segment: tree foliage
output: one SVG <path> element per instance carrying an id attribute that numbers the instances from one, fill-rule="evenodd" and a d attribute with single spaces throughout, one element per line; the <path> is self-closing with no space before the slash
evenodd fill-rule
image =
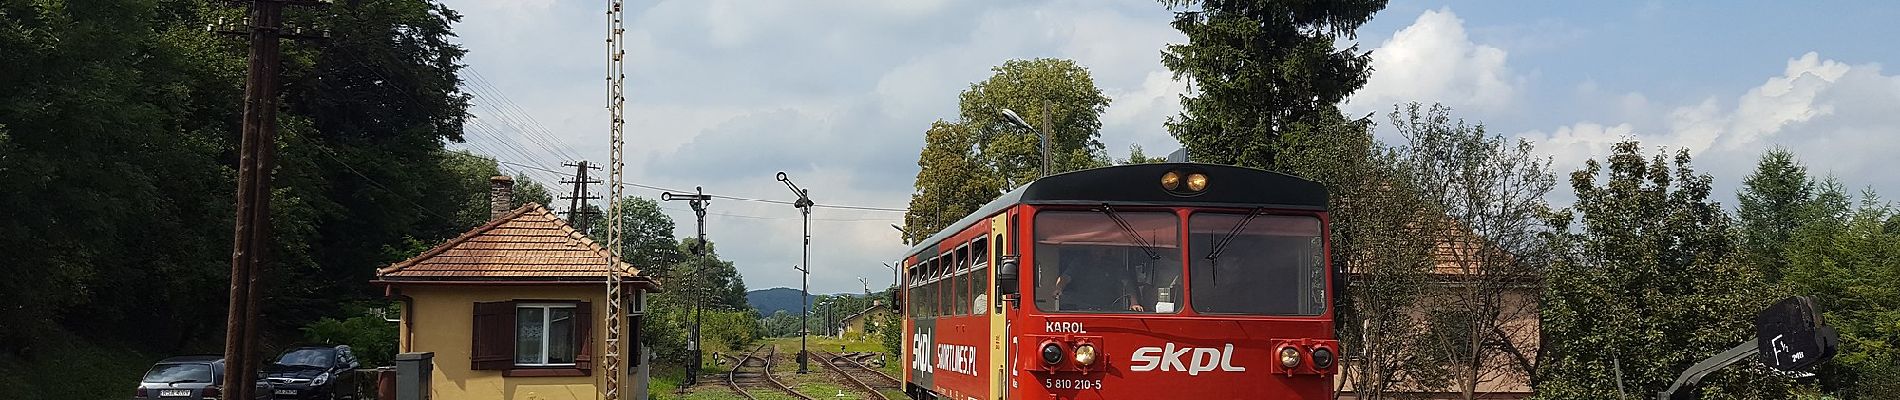
<path id="1" fill-rule="evenodd" d="M 1780 216 L 1796 225 L 1772 260 L 1783 263 L 1784 281 L 1797 294 L 1812 296 L 1825 312 L 1824 320 L 1841 335 L 1841 348 L 1833 361 L 1820 366 L 1816 372 L 1822 390 L 1846 398 L 1881 398 L 1900 390 L 1900 225 L 1895 224 L 1897 212 L 1869 189 L 1855 203 L 1838 182 L 1830 179 L 1818 186 L 1812 197 L 1791 207 L 1790 214 Z M 1756 173 L 1758 177 L 1792 163 L 1792 156 L 1778 151 L 1765 155 Z M 1811 181 L 1804 172 L 1795 170 L 1790 181 Z M 1742 195 L 1763 198 L 1751 185 Z"/>
<path id="2" fill-rule="evenodd" d="M 1806 219 L 1804 209 L 1813 201 L 1814 181 L 1806 174 L 1806 168 L 1796 161 L 1793 154 L 1784 149 L 1774 149 L 1765 154 L 1759 162 L 1756 170 L 1744 180 L 1744 189 L 1738 193 L 1738 217 L 1741 247 L 1746 261 L 1761 269 L 1768 280 L 1777 282 L 1788 265 L 1782 254 L 1796 228 Z"/>
<path id="3" fill-rule="evenodd" d="M 1548 265 L 1541 314 L 1546 359 L 1541 363 L 1537 396 L 1549 399 L 1589 399 L 1617 397 L 1618 377 L 1630 393 L 1655 393 L 1666 387 L 1678 373 L 1695 362 L 1752 337 L 1752 316 L 1777 297 L 1762 290 L 1766 286 L 1758 270 L 1736 261 L 1736 247 L 1729 231 L 1731 222 L 1718 203 L 1709 200 L 1711 178 L 1695 173 L 1686 149 L 1667 159 L 1661 153 L 1646 161 L 1636 141 L 1618 143 L 1604 163 L 1593 159 L 1570 177 L 1578 198 L 1572 209 L 1556 213 L 1547 240 L 1566 249 Z M 1787 396 L 1786 380 L 1767 375 L 1758 364 L 1727 369 L 1707 379 L 1699 390 L 1705 398 L 1777 398 Z M 1580 226 L 1572 230 L 1573 215 Z"/>
<path id="4" fill-rule="evenodd" d="M 925 135 L 925 143 L 918 160 L 919 170 L 915 183 L 916 192 L 912 196 L 905 218 L 906 242 L 917 242 L 940 230 L 961 217 L 976 210 L 1002 192 L 1002 183 L 989 166 L 980 160 L 976 150 L 978 140 L 973 130 L 962 124 L 940 121 L 934 122 Z"/>
<path id="5" fill-rule="evenodd" d="M 14 211 L 0 218 L 0 249 L 9 265 L 28 265 L 4 283 L 0 349 L 30 358 L 39 339 L 66 331 L 166 352 L 215 350 L 227 280 L 238 129 L 244 66 L 244 42 L 205 31 L 207 23 L 237 16 L 243 9 L 196 1 L 51 1 L 0 4 L 0 130 L 0 205 Z M 301 11 L 287 16 L 299 26 L 330 28 L 332 45 L 286 44 L 273 209 L 272 262 L 266 267 L 264 313 L 273 337 L 294 337 L 295 329 L 323 316 L 340 316 L 335 303 L 372 296 L 367 281 L 375 268 L 400 259 L 387 250 L 410 242 L 433 243 L 467 228 L 451 216 L 464 210 L 456 172 L 444 166 L 444 142 L 459 140 L 468 97 L 455 87 L 462 49 L 446 40 L 458 15 L 442 6 L 414 0 L 370 2 L 355 10 Z"/>
<path id="6" fill-rule="evenodd" d="M 642 270 L 644 274 L 656 276 L 671 276 L 674 266 L 685 261 L 688 253 L 681 250 L 681 242 L 674 237 L 675 222 L 661 211 L 658 202 L 652 199 L 626 195 L 616 204 L 624 210 L 614 213 L 621 216 L 623 237 L 620 252 L 624 260 Z M 583 222 L 590 236 L 596 242 L 605 243 L 608 227 L 603 215 L 596 215 Z"/>
<path id="7" fill-rule="evenodd" d="M 1162 163 L 1167 161 L 1166 156 L 1148 156 L 1141 146 L 1131 144 L 1129 148 L 1129 153 L 1128 157 L 1115 161 L 1115 163 L 1123 165 L 1130 164 Z"/>
<path id="8" fill-rule="evenodd" d="M 1071 60 L 1042 58 L 1026 60 L 1010 60 L 992 69 L 994 74 L 959 94 L 959 119 L 953 122 L 937 120 L 925 132 L 925 142 L 918 159 L 919 171 L 905 223 L 906 241 L 922 240 L 1006 191 L 1038 178 L 1042 161 L 1040 133 L 1047 132 L 1050 140 L 1050 170 L 1051 174 L 1110 165 L 1111 161 L 1099 140 L 1100 118 L 1110 101 L 1095 85 L 1089 71 Z M 1026 129 L 1004 118 L 1003 109 L 1010 109 L 1038 129 Z M 1043 122 L 1046 110 L 1049 123 Z"/>
<path id="9" fill-rule="evenodd" d="M 1013 188 L 1037 178 L 1041 157 L 1039 134 L 1046 132 L 1050 139 L 1050 174 L 1108 165 L 1107 157 L 1099 140 L 1100 118 L 1110 101 L 1095 84 L 1087 69 L 1068 59 L 1039 58 L 1027 60 L 1009 60 L 991 70 L 995 73 L 983 81 L 974 83 L 959 95 L 959 124 L 968 129 L 975 140 L 976 158 L 1004 180 L 1002 187 Z M 1009 121 L 1001 112 L 1005 109 L 1012 110 L 1037 129 L 1027 129 Z M 1045 111 L 1050 122 L 1044 127 Z"/>
<path id="10" fill-rule="evenodd" d="M 1264 168 L 1275 165 L 1276 155 L 1284 151 L 1278 144 L 1292 133 L 1327 131 L 1338 113 L 1337 105 L 1366 83 L 1370 70 L 1370 55 L 1354 46 L 1335 48 L 1336 39 L 1352 36 L 1354 31 L 1387 5 L 1385 0 L 1357 0 L 1324 2 L 1273 0 L 1161 0 L 1175 15 L 1172 25 L 1188 37 L 1188 44 L 1170 44 L 1162 53 L 1162 63 L 1179 79 L 1188 78 L 1199 95 L 1182 97 L 1183 113 L 1168 120 L 1167 129 L 1185 145 L 1196 161 Z"/>
<path id="11" fill-rule="evenodd" d="M 1340 386 L 1354 391 L 1361 398 L 1379 398 L 1419 389 L 1416 382 L 1430 381 L 1441 368 L 1418 356 L 1426 347 L 1426 321 L 1410 311 L 1420 299 L 1432 266 L 1433 242 L 1419 222 L 1434 216 L 1419 200 L 1420 189 L 1399 174 L 1395 155 L 1374 140 L 1368 122 L 1346 121 L 1334 113 L 1323 130 L 1293 133 L 1286 141 L 1305 150 L 1274 159 L 1273 169 L 1319 181 L 1329 190 L 1330 241 L 1335 282 L 1335 308 L 1337 335 L 1350 361 L 1342 363 Z"/>
<path id="12" fill-rule="evenodd" d="M 1544 223 L 1549 210 L 1543 199 L 1556 185 L 1547 159 L 1539 156 L 1528 142 L 1510 140 L 1486 132 L 1483 126 L 1453 120 L 1448 108 L 1438 105 L 1427 108 L 1412 102 L 1391 113 L 1391 122 L 1407 143 L 1391 150 L 1403 186 L 1415 190 L 1425 219 L 1413 222 L 1424 230 L 1436 250 L 1431 277 L 1433 284 L 1419 304 L 1429 326 L 1427 346 L 1417 355 L 1443 367 L 1443 373 L 1422 374 L 1416 383 L 1433 388 L 1454 388 L 1465 400 L 1481 396 L 1480 383 L 1531 385 L 1530 381 L 1515 381 L 1535 375 L 1537 362 L 1537 286 L 1550 251 L 1539 236 L 1550 232 Z"/>

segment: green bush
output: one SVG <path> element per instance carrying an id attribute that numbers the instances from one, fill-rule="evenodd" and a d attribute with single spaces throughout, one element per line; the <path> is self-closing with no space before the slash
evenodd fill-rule
<path id="1" fill-rule="evenodd" d="M 383 316 L 372 313 L 364 313 L 357 316 L 342 320 L 325 317 L 301 328 L 307 340 L 313 343 L 349 345 L 363 367 L 388 366 L 398 349 L 399 328 L 397 323 L 386 321 Z"/>

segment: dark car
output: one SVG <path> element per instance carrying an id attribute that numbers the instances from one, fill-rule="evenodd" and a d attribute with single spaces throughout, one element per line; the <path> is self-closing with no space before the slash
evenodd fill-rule
<path id="1" fill-rule="evenodd" d="M 302 346 L 287 350 L 274 362 L 264 367 L 261 377 L 273 386 L 272 393 L 274 399 L 334 399 L 355 397 L 356 379 L 353 370 L 360 366 L 348 346 L 336 345 L 332 346 Z"/>
<path id="2" fill-rule="evenodd" d="M 220 356 L 183 356 L 167 358 L 158 362 L 144 375 L 134 395 L 134 400 L 181 400 L 220 399 L 225 397 L 221 386 L 225 372 L 224 363 Z M 257 398 L 268 398 L 269 388 L 267 383 L 259 382 L 256 391 Z"/>

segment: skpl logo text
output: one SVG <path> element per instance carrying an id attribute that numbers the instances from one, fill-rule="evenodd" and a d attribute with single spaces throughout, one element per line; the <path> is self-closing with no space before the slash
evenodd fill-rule
<path id="1" fill-rule="evenodd" d="M 1133 351 L 1130 370 L 1141 372 L 1158 370 L 1163 371 L 1186 371 L 1191 377 L 1209 371 L 1244 372 L 1247 368 L 1233 365 L 1232 360 L 1234 349 L 1233 344 L 1227 344 L 1221 349 L 1210 348 L 1178 347 L 1173 343 L 1168 343 L 1163 347 L 1142 347 Z"/>

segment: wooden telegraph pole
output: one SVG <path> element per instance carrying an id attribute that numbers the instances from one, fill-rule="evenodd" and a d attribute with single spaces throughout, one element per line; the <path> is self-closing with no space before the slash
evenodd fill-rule
<path id="1" fill-rule="evenodd" d="M 224 354 L 227 373 L 222 384 L 227 398 L 242 399 L 253 398 L 256 362 L 251 356 L 256 352 L 256 321 L 262 289 L 258 285 L 270 238 L 270 176 L 275 148 L 278 75 L 280 71 L 280 40 L 321 37 L 282 33 L 282 12 L 285 5 L 313 6 L 321 4 L 313 1 L 277 0 L 251 0 L 249 15 L 243 30 L 222 30 L 223 33 L 246 35 L 250 40 L 240 146 L 234 238 Z"/>

